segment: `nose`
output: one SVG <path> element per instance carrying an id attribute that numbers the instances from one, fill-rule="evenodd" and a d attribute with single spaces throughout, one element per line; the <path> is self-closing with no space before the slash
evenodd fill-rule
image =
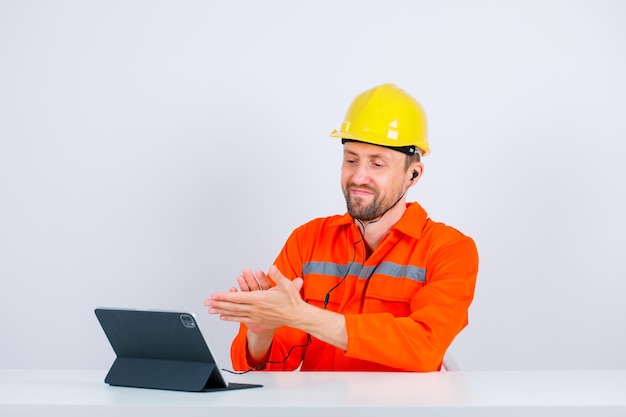
<path id="1" fill-rule="evenodd" d="M 359 164 L 354 168 L 351 179 L 353 183 L 358 184 L 365 184 L 369 182 L 370 178 L 369 171 L 366 164 Z"/>

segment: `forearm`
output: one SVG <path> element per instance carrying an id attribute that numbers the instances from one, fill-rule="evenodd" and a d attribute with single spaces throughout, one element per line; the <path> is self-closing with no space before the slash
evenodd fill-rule
<path id="1" fill-rule="evenodd" d="M 347 349 L 348 339 L 346 328 L 346 323 L 344 315 L 337 313 L 321 309 L 305 303 L 302 312 L 296 319 L 291 326 L 303 331 L 320 340 L 345 351 Z"/>
<path id="2" fill-rule="evenodd" d="M 252 366 L 257 366 L 264 363 L 268 358 L 274 335 L 273 331 L 260 334 L 255 333 L 248 329 L 246 337 L 247 341 L 246 352 L 247 350 L 247 361 Z"/>
<path id="3" fill-rule="evenodd" d="M 434 371 L 438 369 L 444 354 L 456 330 L 448 326 L 443 329 L 432 322 L 427 323 L 416 321 L 407 317 L 397 318 L 387 313 L 379 313 L 375 314 L 351 314 L 346 316 L 347 327 L 350 341 L 345 352 L 346 357 L 374 362 L 400 370 L 409 371 Z"/>
<path id="4" fill-rule="evenodd" d="M 423 287 L 410 301 L 413 311 L 407 316 L 395 316 L 388 312 L 345 315 L 346 327 L 349 341 L 345 356 L 379 363 L 399 369 L 410 371 L 430 371 L 438 369 L 446 351 L 458 333 L 468 324 L 468 310 L 473 294 L 473 281 L 468 279 L 472 284 L 465 283 L 465 290 L 461 290 L 464 281 L 459 279 L 454 287 L 450 282 L 435 282 Z M 456 280 L 450 280 L 453 284 Z"/>
<path id="5" fill-rule="evenodd" d="M 261 369 L 267 371 L 280 371 L 297 369 L 302 359 L 302 356 L 307 345 L 307 341 L 308 335 L 300 330 L 284 327 L 277 329 L 273 336 L 271 344 L 267 352 L 267 356 L 261 363 L 250 363 L 251 359 L 248 350 L 248 329 L 246 325 L 242 325 L 231 346 L 231 357 L 233 368 L 238 371 L 246 371 L 252 369 Z"/>
<path id="6" fill-rule="evenodd" d="M 299 330 L 333 346 L 343 350 L 347 349 L 348 338 L 347 335 L 345 317 L 341 314 L 325 310 L 303 303 L 303 307 L 298 314 L 294 314 L 294 320 L 286 325 L 291 328 Z M 248 362 L 251 366 L 257 365 L 267 360 L 276 334 L 272 332 L 268 333 L 258 334 L 253 332 L 248 329 L 246 336 L 246 351 Z"/>

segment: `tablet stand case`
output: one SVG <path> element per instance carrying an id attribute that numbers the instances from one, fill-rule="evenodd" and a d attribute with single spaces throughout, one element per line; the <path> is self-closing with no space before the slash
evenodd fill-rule
<path id="1" fill-rule="evenodd" d="M 193 316 L 187 313 L 132 310 L 102 309 L 98 308 L 96 314 L 117 356 L 104 381 L 110 385 L 119 386 L 184 391 L 214 391 L 261 387 L 255 384 L 227 384 L 222 376 Z"/>

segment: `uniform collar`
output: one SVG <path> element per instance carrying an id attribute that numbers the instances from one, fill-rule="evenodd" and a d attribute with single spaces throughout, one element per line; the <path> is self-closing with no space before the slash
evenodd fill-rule
<path id="1" fill-rule="evenodd" d="M 392 226 L 392 230 L 395 229 L 414 238 L 419 239 L 426 223 L 428 217 L 427 213 L 419 203 L 415 202 L 407 203 L 407 208 L 405 212 L 398 222 L 397 222 Z"/>
<path id="2" fill-rule="evenodd" d="M 402 233 L 417 239 L 419 238 L 427 220 L 427 213 L 418 202 L 407 203 L 407 208 L 400 220 L 393 225 L 391 229 L 395 229 Z M 341 216 L 337 216 L 329 222 L 329 226 L 341 226 L 354 224 L 354 220 L 347 212 Z"/>

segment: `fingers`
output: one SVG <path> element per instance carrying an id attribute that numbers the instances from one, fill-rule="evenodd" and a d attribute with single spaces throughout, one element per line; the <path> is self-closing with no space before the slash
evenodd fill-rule
<path id="1" fill-rule="evenodd" d="M 261 271 L 254 275 L 249 269 L 244 270 L 242 274 L 238 279 L 242 290 L 238 291 L 231 289 L 230 291 L 213 293 L 205 302 L 209 314 L 218 315 L 221 320 L 238 322 L 252 325 L 258 332 L 290 324 L 293 320 L 294 315 L 299 317 L 298 310 L 304 303 L 300 292 L 303 282 L 302 278 L 296 277 L 293 281 L 285 277 L 276 266 L 272 266 L 269 271 L 269 277 Z M 276 284 L 270 288 L 270 281 Z"/>
<path id="2" fill-rule="evenodd" d="M 271 288 L 271 283 L 267 276 L 264 272 L 260 270 L 255 273 L 255 272 L 247 268 L 242 271 L 242 275 L 237 278 L 237 282 L 239 286 L 242 291 L 247 291 L 266 290 Z"/>
<path id="3" fill-rule="evenodd" d="M 283 284 L 288 280 L 280 271 L 275 265 L 272 265 L 269 270 L 268 274 L 277 285 Z"/>
<path id="4" fill-rule="evenodd" d="M 262 286 L 257 277 L 255 273 L 252 273 L 252 276 L 258 286 L 259 290 L 264 290 L 263 286 Z"/>
<path id="5" fill-rule="evenodd" d="M 303 279 L 299 277 L 295 278 L 294 278 L 292 282 L 293 286 L 295 287 L 297 291 L 300 291 L 302 289 L 303 285 Z"/>
<path id="6" fill-rule="evenodd" d="M 243 275 L 241 275 L 237 277 L 237 282 L 241 291 L 252 291 L 252 290 L 249 286 L 246 279 Z"/>
<path id="7" fill-rule="evenodd" d="M 210 299 L 205 300 L 204 305 L 208 307 L 208 313 L 212 315 L 218 315 L 220 320 L 243 323 L 247 325 L 251 330 L 257 333 L 262 333 L 275 328 L 270 325 L 266 324 L 260 319 L 259 312 L 259 307 L 254 303 L 254 299 L 265 295 L 259 291 L 249 292 L 240 292 L 239 291 L 226 293 L 213 293 Z"/>
<path id="8" fill-rule="evenodd" d="M 240 312 L 241 305 L 259 305 L 260 303 L 266 306 L 281 299 L 271 295 L 276 291 L 286 294 L 293 294 L 293 290 L 299 293 L 303 285 L 303 279 L 298 277 L 292 280 L 285 277 L 274 264 L 269 271 L 269 276 L 260 270 L 255 273 L 251 270 L 247 268 L 243 270 L 241 275 L 236 279 L 239 285 L 240 291 L 235 287 L 231 287 L 227 292 L 220 292 L 212 294 L 210 298 L 204 301 L 204 305 L 209 307 L 209 314 L 228 314 L 228 311 L 233 311 Z M 266 295 L 262 292 L 270 289 L 274 289 Z"/>
<path id="9" fill-rule="evenodd" d="M 218 293 L 212 294 L 211 298 L 205 300 L 204 304 L 208 309 L 208 313 L 214 315 L 237 317 L 247 317 L 249 313 L 255 307 L 239 298 L 239 294 L 244 297 L 252 294 L 245 292 L 230 292 L 226 293 Z"/>
<path id="10" fill-rule="evenodd" d="M 281 285 L 285 286 L 287 285 L 291 285 L 295 287 L 299 292 L 303 285 L 303 279 L 298 277 L 291 280 L 285 277 L 275 265 L 272 265 L 269 270 L 268 273 L 271 278 L 277 285 Z"/>

